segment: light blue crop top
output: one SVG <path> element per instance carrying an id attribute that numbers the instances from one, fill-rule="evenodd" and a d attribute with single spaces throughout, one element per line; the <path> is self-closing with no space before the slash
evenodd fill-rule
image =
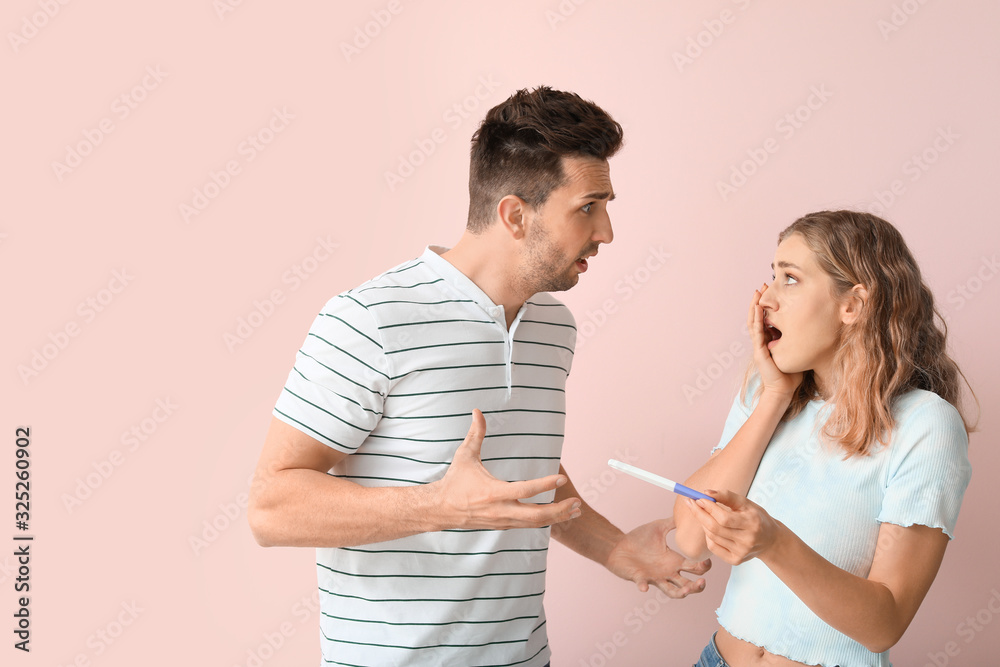
<path id="1" fill-rule="evenodd" d="M 958 411 L 934 393 L 915 389 L 900 397 L 893 408 L 896 425 L 889 445 L 868 456 L 845 459 L 843 449 L 820 441 L 819 434 L 830 408 L 821 401 L 812 401 L 794 419 L 780 424 L 765 451 L 747 498 L 762 506 L 829 562 L 858 576 L 867 577 L 872 563 L 881 522 L 908 526 L 916 524 L 939 528 L 951 538 L 971 471 L 968 455 L 968 438 Z M 734 636 L 801 663 L 829 667 L 889 667 L 888 651 L 877 655 L 821 620 L 761 562 L 755 559 L 733 568 L 717 617 L 721 625 Z M 751 413 L 752 385 L 745 404 L 737 395 L 717 449 L 725 447 Z"/>

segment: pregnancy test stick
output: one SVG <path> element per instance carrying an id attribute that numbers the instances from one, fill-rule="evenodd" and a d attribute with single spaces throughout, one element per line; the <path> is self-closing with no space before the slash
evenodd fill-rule
<path id="1" fill-rule="evenodd" d="M 715 502 L 717 501 L 713 498 L 683 485 L 649 472 L 619 461 L 612 459 L 608 461 L 608 465 L 613 468 L 621 471 L 647 482 L 666 489 L 680 495 L 693 499 L 703 499 Z"/>

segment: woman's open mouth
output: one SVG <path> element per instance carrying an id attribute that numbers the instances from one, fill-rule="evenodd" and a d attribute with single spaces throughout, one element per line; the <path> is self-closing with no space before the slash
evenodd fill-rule
<path id="1" fill-rule="evenodd" d="M 782 332 L 778 329 L 768 322 L 765 322 L 764 332 L 766 340 L 766 347 L 770 350 L 782 336 Z"/>

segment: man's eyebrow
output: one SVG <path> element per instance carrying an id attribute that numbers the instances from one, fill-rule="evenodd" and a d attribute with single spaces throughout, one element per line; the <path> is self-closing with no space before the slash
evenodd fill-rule
<path id="1" fill-rule="evenodd" d="M 612 192 L 605 191 L 603 192 L 594 192 L 583 195 L 581 199 L 594 199 L 601 200 L 606 199 L 609 201 L 613 201 L 617 196 Z"/>
<path id="2" fill-rule="evenodd" d="M 783 268 L 790 268 L 800 270 L 802 269 L 800 267 L 790 262 L 784 261 L 779 261 L 777 264 L 778 267 Z M 775 268 L 775 264 L 772 261 L 771 266 L 772 270 Z"/>

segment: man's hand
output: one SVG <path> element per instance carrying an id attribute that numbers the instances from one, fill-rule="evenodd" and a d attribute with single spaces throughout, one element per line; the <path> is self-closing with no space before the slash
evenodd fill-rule
<path id="1" fill-rule="evenodd" d="M 579 498 L 569 498 L 557 503 L 543 504 L 525 503 L 520 501 L 552 490 L 566 483 L 567 477 L 559 474 L 537 479 L 514 482 L 505 482 L 494 477 L 484 467 L 481 460 L 481 449 L 486 430 L 485 420 L 480 410 L 474 410 L 472 424 L 466 438 L 456 451 L 448 470 L 442 479 L 426 486 L 437 496 L 435 506 L 440 508 L 442 515 L 440 519 L 446 528 L 489 529 L 537 528 L 579 517 L 581 512 Z"/>
<path id="2" fill-rule="evenodd" d="M 710 569 L 711 561 L 691 561 L 667 547 L 666 535 L 676 527 L 672 517 L 651 522 L 641 526 L 624 535 L 608 557 L 607 568 L 618 576 L 636 583 L 640 591 L 646 592 L 651 583 L 672 598 L 679 599 L 704 590 L 705 580 L 701 578 L 692 581 L 680 573 L 685 572 L 701 575 Z"/>

